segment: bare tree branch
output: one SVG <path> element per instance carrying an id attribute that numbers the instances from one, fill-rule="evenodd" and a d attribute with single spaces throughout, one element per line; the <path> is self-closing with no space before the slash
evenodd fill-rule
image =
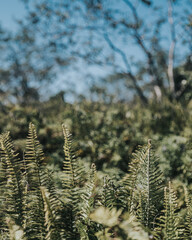
<path id="1" fill-rule="evenodd" d="M 130 78 L 135 89 L 141 100 L 146 104 L 148 101 L 146 97 L 144 96 L 143 92 L 140 87 L 137 83 L 137 80 L 133 74 L 132 74 L 130 65 L 124 52 L 113 44 L 113 43 L 110 39 L 108 35 L 105 32 L 104 34 L 104 38 L 113 51 L 117 53 L 121 56 L 124 63 L 127 69 L 127 72 L 123 75 L 125 75 Z"/>
<path id="2" fill-rule="evenodd" d="M 168 18 L 170 26 L 171 32 L 171 42 L 169 50 L 168 68 L 168 75 L 169 81 L 170 91 L 173 96 L 175 95 L 175 89 L 174 74 L 173 70 L 174 64 L 174 54 L 176 41 L 175 32 L 175 26 L 173 16 L 173 11 L 172 0 L 169 0 L 168 3 L 169 4 L 168 9 Z"/>
<path id="3" fill-rule="evenodd" d="M 153 59 L 153 55 L 151 54 L 150 50 L 148 50 L 143 40 L 143 39 L 138 30 L 139 24 L 140 26 L 140 21 L 138 16 L 136 8 L 133 5 L 129 0 L 123 0 L 126 4 L 131 10 L 132 11 L 135 22 L 135 25 L 138 27 L 133 28 L 134 32 L 134 36 L 138 44 L 141 48 L 145 54 L 147 58 L 148 66 L 148 72 L 151 77 L 151 80 L 154 85 L 154 90 L 157 97 L 160 101 L 162 94 L 162 90 L 164 90 L 164 86 L 162 81 L 159 77 L 158 75 L 158 71 L 156 67 Z M 121 22 L 125 27 L 129 27 L 127 24 L 125 20 Z"/>

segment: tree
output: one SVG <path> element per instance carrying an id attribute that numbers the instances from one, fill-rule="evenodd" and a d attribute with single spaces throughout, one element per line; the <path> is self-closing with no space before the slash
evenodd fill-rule
<path id="1" fill-rule="evenodd" d="M 105 73 L 113 75 L 116 81 L 122 79 L 126 87 L 134 92 L 140 98 L 143 103 L 147 103 L 150 96 L 154 96 L 160 102 L 164 96 L 173 99 L 179 99 L 185 92 L 183 92 L 184 87 L 181 82 L 177 83 L 175 76 L 175 68 L 182 64 L 181 57 L 190 56 L 191 46 L 191 15 L 190 8 L 191 4 L 189 1 L 169 0 L 160 4 L 151 0 L 122 0 L 118 1 L 110 0 L 69 0 L 61 1 L 57 0 L 53 1 L 40 0 L 36 2 L 27 0 L 23 0 L 28 11 L 25 19 L 19 21 L 20 31 L 14 36 L 12 44 L 12 62 L 11 66 L 16 74 L 17 81 L 19 76 L 22 89 L 27 89 L 35 79 L 39 82 L 50 80 L 55 76 L 61 74 L 62 70 L 72 66 L 84 68 L 88 71 L 88 67 L 93 66 L 99 66 L 110 69 Z M 192 84 L 190 79 L 187 79 L 187 86 Z M 184 48 L 186 53 L 180 53 Z M 93 76 L 95 71 L 91 71 Z M 178 54 L 176 50 L 180 50 Z"/>
<path id="2" fill-rule="evenodd" d="M 39 93 L 38 91 L 39 83 L 50 80 L 52 76 L 52 67 L 51 63 L 47 62 L 46 58 L 43 53 L 42 48 L 40 51 L 38 45 L 36 44 L 36 40 L 33 32 L 28 31 L 24 26 L 20 25 L 20 30 L 16 34 L 5 32 L 1 42 L 3 59 L 4 64 L 0 72 L 1 88 L 2 91 L 8 93 L 8 98 L 10 101 L 10 96 L 13 96 L 20 103 L 25 104 L 35 100 L 39 100 Z"/>
<path id="3" fill-rule="evenodd" d="M 117 62 L 118 69 L 115 73 L 115 80 L 120 79 L 125 79 L 131 81 L 131 85 L 136 91 L 143 102 L 147 102 L 146 95 L 145 96 L 140 82 L 143 82 L 143 87 L 150 92 L 155 94 L 157 100 L 161 100 L 164 95 L 172 99 L 179 99 L 191 84 L 191 78 L 188 77 L 186 86 L 183 85 L 182 80 L 178 83 L 178 79 L 174 74 L 174 67 L 179 63 L 177 60 L 176 46 L 184 49 L 183 40 L 187 44 L 189 48 L 186 55 L 189 56 L 191 52 L 190 41 L 186 41 L 192 34 L 189 26 L 191 25 L 191 12 L 185 11 L 183 16 L 182 11 L 177 9 L 181 6 L 181 2 L 177 1 L 168 0 L 166 5 L 162 4 L 161 8 L 157 9 L 157 5 L 154 1 L 148 12 L 154 15 L 144 18 L 141 11 L 146 7 L 139 6 L 139 1 L 122 0 L 116 4 L 107 5 L 107 1 L 92 1 L 92 5 L 88 5 L 93 16 L 94 21 L 100 23 L 100 28 L 104 29 L 103 37 L 113 53 L 120 56 L 122 61 Z M 135 45 L 143 56 L 140 61 L 132 61 L 129 55 L 129 48 L 124 48 L 124 43 L 128 42 L 130 38 L 134 41 L 133 46 Z M 170 36 L 164 41 L 164 31 L 168 31 Z M 124 70 L 118 66 L 123 63 L 125 66 Z M 134 72 L 135 64 L 137 64 L 137 68 Z M 126 11 L 131 15 L 125 15 Z M 187 8 L 191 4 L 188 2 Z"/>

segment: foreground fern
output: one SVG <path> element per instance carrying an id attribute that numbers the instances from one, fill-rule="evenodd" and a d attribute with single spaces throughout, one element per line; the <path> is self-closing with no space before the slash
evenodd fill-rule
<path id="1" fill-rule="evenodd" d="M 159 168 L 158 161 L 152 150 L 150 140 L 146 146 L 142 147 L 133 155 L 133 159 L 129 167 L 129 172 L 118 182 L 105 176 L 103 187 L 97 180 L 96 166 L 92 164 L 89 172 L 86 174 L 75 154 L 72 141 L 71 136 L 67 128 L 63 124 L 64 144 L 64 157 L 59 187 L 55 184 L 53 174 L 46 168 L 45 159 L 42 148 L 37 138 L 36 130 L 34 124 L 29 124 L 29 131 L 24 159 L 19 159 L 13 148 L 13 144 L 8 133 L 0 135 L 0 158 L 1 162 L 0 169 L 1 176 L 0 193 L 0 239 L 23 240 L 30 240 L 34 239 L 41 240 L 80 240 L 125 239 L 133 240 L 160 239 L 168 240 L 177 239 L 191 239 L 191 198 L 186 188 L 186 223 L 181 226 L 177 213 L 177 199 L 170 183 L 165 187 L 164 194 L 164 207 L 163 204 L 163 193 L 162 174 Z"/>
<path id="2" fill-rule="evenodd" d="M 24 206 L 23 202 L 24 198 L 24 187 L 22 177 L 22 169 L 23 165 L 22 161 L 18 159 L 17 155 L 13 149 L 13 144 L 10 138 L 9 132 L 0 136 L 1 162 L 1 168 L 0 172 L 1 176 L 0 192 L 1 192 L 0 196 L 1 212 L 1 222 L 5 223 L 6 219 L 11 217 L 12 221 L 19 226 L 23 227 L 24 221 Z M 6 231 L 6 227 L 2 230 Z"/>

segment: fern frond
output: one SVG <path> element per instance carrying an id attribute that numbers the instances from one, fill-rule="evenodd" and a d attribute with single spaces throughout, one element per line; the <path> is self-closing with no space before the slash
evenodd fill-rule
<path id="1" fill-rule="evenodd" d="M 95 164 L 92 164 L 91 169 L 90 178 L 87 183 L 85 187 L 83 188 L 81 193 L 80 196 L 80 201 L 76 208 L 74 208 L 75 212 L 76 223 L 78 231 L 80 235 L 80 239 L 89 240 L 88 233 L 91 227 L 91 222 L 89 216 L 94 206 L 94 197 L 96 177 L 96 169 Z"/>
<path id="2" fill-rule="evenodd" d="M 192 200 L 188 193 L 188 191 L 186 187 L 184 187 L 185 195 L 185 199 L 187 210 L 186 218 L 185 222 L 184 226 L 185 225 L 184 239 L 188 239 L 192 238 Z"/>
<path id="3" fill-rule="evenodd" d="M 159 166 L 158 162 L 153 153 L 151 149 L 151 142 L 149 141 L 147 146 L 144 146 L 141 151 L 140 158 L 141 156 L 140 163 L 141 161 L 140 167 L 140 171 L 138 177 L 137 189 L 137 193 L 140 197 L 140 213 L 138 217 L 139 217 L 144 226 L 150 229 L 154 228 L 154 220 L 158 213 L 161 207 L 162 198 L 163 196 L 162 179 L 163 177 L 161 172 Z"/>
<path id="4" fill-rule="evenodd" d="M 43 165 L 44 161 L 44 156 L 42 148 L 37 138 L 37 135 L 35 127 L 31 122 L 29 125 L 29 133 L 27 139 L 26 151 L 25 156 L 25 184 L 26 182 L 25 191 L 25 232 L 29 239 L 41 239 L 45 237 L 44 214 L 44 203 L 40 187 L 44 185 L 45 180 L 46 176 Z"/>
<path id="5" fill-rule="evenodd" d="M 66 126 L 63 123 L 62 128 L 63 128 L 64 142 L 64 152 L 63 171 L 63 185 L 64 189 L 70 189 L 77 186 L 82 186 L 85 180 L 85 171 L 83 167 L 84 166 L 80 166 L 79 162 L 75 153 L 75 151 L 73 145 L 72 136 Z"/>
<path id="6" fill-rule="evenodd" d="M 43 179 L 42 178 L 43 174 L 42 174 L 44 166 L 43 167 L 44 161 L 44 154 L 41 146 L 39 141 L 38 140 L 36 131 L 35 127 L 31 122 L 29 125 L 29 131 L 27 139 L 26 149 L 25 158 L 26 180 L 28 184 L 28 188 L 30 188 L 30 191 L 34 191 L 39 188 L 42 184 Z"/>
<path id="7" fill-rule="evenodd" d="M 121 194 L 123 199 L 122 202 L 124 203 L 123 206 L 124 209 L 131 213 L 133 211 L 133 207 L 134 195 L 137 188 L 138 181 L 138 177 L 140 170 L 140 165 L 141 165 L 144 153 L 142 150 L 142 148 L 139 149 L 141 150 L 138 150 L 134 153 L 131 155 L 133 156 L 131 161 L 128 167 L 128 172 L 123 178 L 120 182 L 120 184 L 122 192 Z"/>
<path id="8" fill-rule="evenodd" d="M 124 196 L 124 200 L 125 206 L 129 213 L 133 214 L 138 216 L 143 225 L 149 229 L 152 229 L 154 226 L 154 220 L 158 212 L 161 207 L 162 197 L 163 199 L 162 178 L 162 174 L 160 170 L 158 162 L 152 151 L 151 146 L 151 141 L 149 140 L 147 145 L 142 147 L 134 153 L 132 161 L 129 166 L 129 173 L 122 179 L 121 183 L 124 188 L 122 193 Z"/>
<path id="9" fill-rule="evenodd" d="M 65 204 L 65 212 L 62 216 L 62 218 L 65 223 L 65 230 L 66 228 L 65 235 L 66 239 L 79 239 L 81 235 L 87 236 L 84 230 L 82 232 L 80 225 L 85 226 L 83 221 L 87 221 L 86 215 L 88 210 L 86 207 L 88 208 L 86 200 L 90 189 L 87 184 L 86 193 L 84 192 L 85 188 L 82 185 L 82 179 L 84 179 L 84 172 L 80 166 L 75 154 L 73 147 L 71 135 L 69 131 L 64 124 L 62 125 L 64 137 L 64 155 L 65 155 L 63 163 L 63 169 L 62 173 L 63 173 L 62 181 L 63 193 L 63 200 Z M 82 203 L 84 197 L 85 205 Z"/>
<path id="10" fill-rule="evenodd" d="M 155 239 L 161 239 L 170 240 L 183 239 L 180 234 L 181 234 L 181 230 L 179 226 L 179 218 L 176 212 L 177 212 L 178 208 L 177 204 L 177 200 L 176 195 L 172 187 L 170 181 L 168 187 L 165 187 L 164 190 L 164 205 L 163 216 L 162 216 L 158 219 L 160 220 L 159 227 L 154 231 Z"/>
<path id="11" fill-rule="evenodd" d="M 110 179 L 106 177 L 105 176 L 104 181 L 102 197 L 103 198 L 102 202 L 104 207 L 111 209 L 115 207 L 117 207 L 118 196 L 117 195 L 117 188 L 114 184 L 114 182 Z"/>
<path id="12" fill-rule="evenodd" d="M 12 219 L 15 223 L 21 227 L 22 227 L 23 223 L 23 193 L 22 172 L 21 173 L 22 166 L 22 162 L 18 157 L 13 148 L 13 144 L 10 137 L 9 133 L 6 133 L 0 136 L 0 144 L 1 158 L 2 168 L 1 173 L 2 181 L 0 185 L 1 189 L 1 197 L 0 197 L 3 204 L 2 208 L 1 209 L 4 213 L 5 215 Z"/>
<path id="13" fill-rule="evenodd" d="M 176 195 L 174 191 L 171 186 L 171 185 L 170 181 L 169 184 L 168 188 L 166 187 L 165 186 L 164 195 L 164 205 L 165 211 L 164 209 L 165 215 L 164 219 L 165 233 L 167 238 L 172 239 L 177 239 L 178 237 L 178 218 L 176 213 L 177 207 L 177 200 Z"/>
<path id="14" fill-rule="evenodd" d="M 63 184 L 64 188 L 69 189 L 75 186 L 75 175 L 74 171 L 75 157 L 74 153 L 72 151 L 72 142 L 71 135 L 69 131 L 66 127 L 65 125 L 62 125 L 64 137 L 64 150 L 65 158 L 63 164 L 63 174 L 64 172 Z"/>
<path id="15" fill-rule="evenodd" d="M 50 200 L 50 195 L 47 190 L 43 187 L 41 187 L 41 191 L 43 198 L 44 202 L 45 220 L 45 224 L 47 228 L 47 233 L 45 239 L 50 240 L 60 240 L 62 239 L 60 226 L 59 221 L 61 220 L 59 215 L 57 215 L 57 209 L 53 209 L 56 207 L 54 202 Z"/>

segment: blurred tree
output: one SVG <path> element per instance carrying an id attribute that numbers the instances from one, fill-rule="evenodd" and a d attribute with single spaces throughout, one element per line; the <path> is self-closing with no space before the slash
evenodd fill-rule
<path id="1" fill-rule="evenodd" d="M 147 96 L 152 93 L 159 102 L 165 96 L 171 99 L 175 99 L 180 100 L 187 91 L 186 90 L 191 88 L 191 76 L 189 73 L 192 68 L 190 59 L 192 51 L 191 46 L 191 39 L 192 35 L 191 20 L 192 12 L 190 9 L 192 2 L 188 1 L 180 2 L 182 1 L 167 0 L 164 4 L 155 3 L 155 1 L 148 2 L 144 1 L 125 0 L 119 1 L 117 5 L 112 1 L 102 0 L 104 1 L 85 1 L 89 13 L 94 22 L 94 26 L 98 26 L 96 30 L 99 32 L 98 24 L 100 26 L 101 32 L 107 44 L 114 54 L 114 60 L 116 68 L 115 72 L 110 79 L 117 80 L 124 79 L 127 87 L 135 89 L 137 94 L 143 102 L 147 102 Z M 178 67 L 180 63 L 178 57 L 181 59 L 182 52 L 184 52 L 184 42 L 187 46 L 187 51 L 185 56 L 187 59 L 181 67 Z M 131 57 L 129 45 L 133 47 L 136 53 L 143 56 L 135 60 Z M 185 65 L 188 65 L 188 72 L 181 74 L 180 70 L 185 71 Z M 149 14 L 145 16 L 142 11 Z M 184 74 L 185 78 L 180 77 Z M 143 7 L 140 2 L 144 3 Z M 126 66 L 123 69 L 122 65 Z M 148 10 L 145 9 L 147 6 Z"/>
<path id="2" fill-rule="evenodd" d="M 192 36 L 191 23 L 191 2 L 186 0 L 182 1 L 167 0 L 166 2 L 160 3 L 151 0 L 121 0 L 117 2 L 113 0 L 68 0 L 62 1 L 58 0 L 52 1 L 41 0 L 37 1 L 23 0 L 27 10 L 27 14 L 25 18 L 18 22 L 20 26 L 19 31 L 6 43 L 9 47 L 8 54 L 8 66 L 9 72 L 8 76 L 12 83 L 16 83 L 14 87 L 17 98 L 24 102 L 38 97 L 38 92 L 37 87 L 40 83 L 50 81 L 56 78 L 56 74 L 61 74 L 61 70 L 67 66 L 78 65 L 83 60 L 88 65 L 80 64 L 81 68 L 93 65 L 106 66 L 110 66 L 113 72 L 113 79 L 117 80 L 123 79 L 126 87 L 132 90 L 140 98 L 143 103 L 147 103 L 149 97 L 154 96 L 159 102 L 164 96 L 173 99 L 180 99 L 186 93 L 185 86 L 191 86 L 191 78 L 185 79 L 186 84 L 177 76 L 181 75 L 179 66 L 183 57 L 191 55 L 191 40 Z M 184 54 L 183 47 L 185 43 L 185 52 Z"/>
<path id="3" fill-rule="evenodd" d="M 7 97 L 6 100 L 13 100 L 18 102 L 22 104 L 26 104 L 30 102 L 37 101 L 39 100 L 39 96 L 38 87 L 40 82 L 51 80 L 53 76 L 52 67 L 51 63 L 48 62 L 43 51 L 42 46 L 39 50 L 39 46 L 36 43 L 37 40 L 33 32 L 29 31 L 20 23 L 20 30 L 14 34 L 12 34 L 5 32 L 1 31 L 1 43 L 0 41 L 2 56 L 2 61 L 4 64 L 0 72 L 1 90 L 5 93 L 7 93 Z M 11 98 L 14 97 L 14 99 Z"/>

